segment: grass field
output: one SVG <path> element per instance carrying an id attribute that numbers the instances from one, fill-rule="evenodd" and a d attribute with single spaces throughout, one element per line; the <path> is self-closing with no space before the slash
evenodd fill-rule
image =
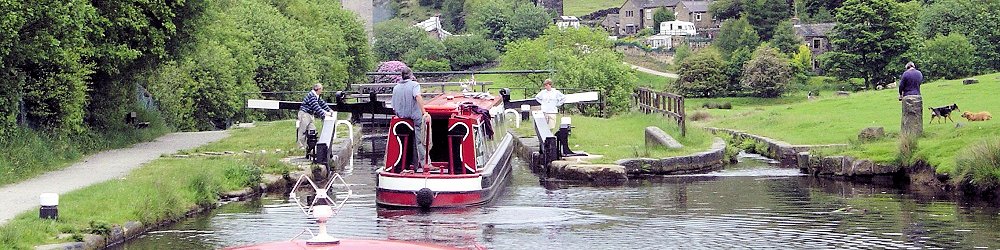
<path id="1" fill-rule="evenodd" d="M 673 84 L 676 79 L 664 77 L 647 73 L 636 71 L 636 75 L 638 79 L 636 86 L 643 87 L 648 87 L 654 90 L 661 91 L 666 90 L 669 86 Z"/>
<path id="2" fill-rule="evenodd" d="M 610 8 L 619 7 L 626 1 L 623 0 L 567 0 L 563 2 L 564 14 L 571 16 L 580 16 L 588 14 L 598 10 Z"/>
<path id="3" fill-rule="evenodd" d="M 612 163 L 619 159 L 643 157 L 659 158 L 684 155 L 690 154 L 707 150 L 711 143 L 711 135 L 702 130 L 689 127 L 687 137 L 682 137 L 676 123 L 660 115 L 653 114 L 649 115 L 645 114 L 631 113 L 607 119 L 573 115 L 571 119 L 574 127 L 569 140 L 572 151 L 584 151 L 591 154 L 604 155 L 602 159 L 595 161 L 599 163 Z M 686 147 L 679 149 L 670 149 L 660 146 L 646 147 L 644 129 L 649 126 L 657 126 L 672 136 Z M 534 129 L 530 122 L 524 122 L 518 132 L 523 135 L 534 135 Z"/>
<path id="4" fill-rule="evenodd" d="M 815 144 L 852 143 L 850 148 L 833 151 L 823 151 L 824 154 L 844 154 L 872 159 L 884 163 L 896 163 L 899 150 L 898 134 L 900 130 L 901 111 L 897 89 L 859 92 L 845 97 L 837 96 L 823 91 L 817 100 L 807 101 L 804 92 L 776 99 L 738 98 L 706 99 L 687 99 L 688 113 L 705 112 L 713 117 L 705 121 L 695 123 L 700 126 L 714 126 L 742 130 L 796 144 Z M 930 115 L 927 108 L 957 103 L 962 111 L 981 111 L 1000 112 L 1000 100 L 993 96 L 1000 87 L 999 74 L 976 76 L 982 83 L 971 85 L 963 85 L 960 80 L 929 82 L 922 86 L 924 113 L 924 137 L 920 138 L 914 155 L 917 159 L 926 161 L 937 167 L 939 172 L 952 172 L 955 168 L 955 158 L 961 149 L 980 141 L 1000 136 L 1000 122 L 993 120 L 981 122 L 968 122 L 956 113 L 953 118 L 956 122 L 928 124 Z M 868 143 L 856 142 L 857 135 L 861 129 L 875 126 L 884 127 L 890 138 Z M 733 110 L 702 110 L 699 104 L 706 101 L 730 101 L 733 105 Z M 963 124 L 959 128 L 955 123 Z"/>
<path id="5" fill-rule="evenodd" d="M 239 190 L 259 183 L 262 173 L 286 174 L 292 167 L 277 161 L 291 154 L 300 154 L 302 150 L 291 150 L 295 143 L 291 132 L 294 128 L 294 121 L 281 121 L 277 122 L 258 123 L 256 128 L 235 129 L 229 138 L 197 148 L 193 152 L 216 151 L 230 151 L 241 152 L 246 149 L 256 153 L 265 150 L 270 153 L 241 156 L 223 156 L 180 158 L 165 157 L 153 161 L 129 173 L 126 177 L 97 184 L 65 194 L 60 197 L 60 216 L 58 220 L 39 220 L 36 211 L 23 213 L 0 228 L 0 246 L 5 249 L 28 249 L 35 245 L 65 241 L 54 238 L 60 233 L 76 234 L 97 233 L 108 225 L 120 225 L 127 221 L 139 221 L 147 224 L 181 216 L 193 207 L 216 204 L 220 192 Z M 275 153 L 276 149 L 280 149 L 281 153 Z"/>

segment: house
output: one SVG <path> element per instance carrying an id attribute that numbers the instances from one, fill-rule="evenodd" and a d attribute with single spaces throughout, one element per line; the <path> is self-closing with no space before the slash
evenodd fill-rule
<path id="1" fill-rule="evenodd" d="M 440 41 L 452 35 L 453 34 L 443 29 L 441 24 L 441 20 L 439 16 L 432 16 L 426 20 L 416 24 L 413 26 L 421 28 L 427 32 L 429 36 Z"/>
<path id="2" fill-rule="evenodd" d="M 674 47 L 673 40 L 674 36 L 670 35 L 657 34 L 649 37 L 644 40 L 643 43 L 649 46 L 654 49 L 659 48 L 669 49 Z"/>
<path id="3" fill-rule="evenodd" d="M 692 22 L 697 30 L 704 30 L 717 29 L 721 26 L 721 21 L 716 19 L 713 14 L 708 12 L 708 7 L 713 1 L 683 1 L 678 3 L 675 9 L 676 21 Z"/>
<path id="4" fill-rule="evenodd" d="M 561 17 L 555 19 L 555 23 L 558 28 L 562 29 L 571 27 L 574 28 L 579 28 L 580 24 L 580 20 L 577 17 L 573 16 L 559 16 Z"/>
<path id="5" fill-rule="evenodd" d="M 810 49 L 812 53 L 812 67 L 814 71 L 820 69 L 817 59 L 819 55 L 831 50 L 831 45 L 829 41 L 829 35 L 836 23 L 819 23 L 815 24 L 797 24 L 793 26 L 797 35 L 803 38 L 803 40 Z"/>
<path id="6" fill-rule="evenodd" d="M 643 29 L 651 28 L 655 25 L 653 19 L 656 10 L 660 8 L 665 8 L 668 10 L 673 11 L 680 1 L 678 0 L 628 0 L 619 8 L 618 17 L 618 34 L 623 35 L 632 35 Z"/>
<path id="7" fill-rule="evenodd" d="M 693 36 L 697 34 L 697 30 L 694 24 L 690 22 L 682 21 L 669 21 L 665 22 L 660 22 L 660 31 L 659 35 L 684 36 Z"/>
<path id="8" fill-rule="evenodd" d="M 605 29 L 609 34 L 614 35 L 619 35 L 619 15 L 617 14 L 607 14 L 603 20 L 602 20 L 600 25 L 605 28 Z"/>

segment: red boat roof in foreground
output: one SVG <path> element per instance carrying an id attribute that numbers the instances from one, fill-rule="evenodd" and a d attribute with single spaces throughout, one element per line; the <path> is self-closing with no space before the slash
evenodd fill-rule
<path id="1" fill-rule="evenodd" d="M 335 250 L 346 249 L 355 250 L 359 249 L 370 250 L 414 250 L 459 249 L 453 247 L 436 245 L 428 243 L 419 243 L 399 241 L 383 240 L 341 240 L 340 244 L 324 245 L 309 245 L 304 241 L 287 241 L 267 243 L 249 246 L 226 248 L 232 250 L 257 250 L 298 249 L 321 250 Z"/>
<path id="2" fill-rule="evenodd" d="M 487 95 L 486 93 L 444 93 L 446 94 L 439 95 L 428 101 L 425 107 L 430 114 L 444 114 L 455 113 L 460 105 L 464 103 L 470 103 L 485 109 L 491 108 L 501 103 L 502 99 L 498 96 Z"/>

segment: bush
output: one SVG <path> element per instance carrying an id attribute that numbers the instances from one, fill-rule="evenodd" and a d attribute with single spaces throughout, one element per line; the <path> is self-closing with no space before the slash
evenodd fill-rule
<path id="1" fill-rule="evenodd" d="M 720 55 L 716 50 L 710 48 L 702 50 L 682 62 L 678 71 L 680 74 L 679 80 L 675 81 L 675 89 L 682 95 L 686 97 L 717 97 L 726 92 L 727 78 L 725 74 L 721 71 L 724 65 Z"/>
<path id="2" fill-rule="evenodd" d="M 753 59 L 748 62 L 744 67 L 741 84 L 752 95 L 757 97 L 772 98 L 782 95 L 785 91 L 790 78 L 790 70 L 788 62 L 781 55 L 778 51 L 765 45 L 761 45 L 754 53 Z"/>
<path id="3" fill-rule="evenodd" d="M 374 43 L 373 50 L 378 61 L 402 60 L 404 55 L 412 50 L 425 43 L 424 40 L 430 40 L 429 36 L 421 29 L 413 26 L 401 20 L 394 19 L 386 21 L 380 23 L 374 27 Z"/>
<path id="4" fill-rule="evenodd" d="M 702 107 L 708 109 L 732 109 L 732 105 L 731 102 L 705 102 L 707 103 L 703 103 Z"/>
<path id="5" fill-rule="evenodd" d="M 972 75 L 976 70 L 976 65 L 975 49 L 969 41 L 964 35 L 955 33 L 945 36 L 938 35 L 932 39 L 924 41 L 920 47 L 916 50 L 914 60 L 918 67 L 927 79 L 935 79 L 939 78 L 950 79 L 956 79 Z"/>
<path id="6" fill-rule="evenodd" d="M 432 60 L 418 59 L 413 65 L 413 71 L 450 71 L 450 63 L 447 59 L 437 60 Z"/>
<path id="7" fill-rule="evenodd" d="M 954 178 L 959 186 L 970 186 L 985 190 L 1000 187 L 1000 138 L 992 138 L 969 146 L 961 151 L 956 157 L 956 172 L 959 178 Z"/>
<path id="8" fill-rule="evenodd" d="M 400 72 L 403 67 L 408 67 L 405 63 L 398 61 L 388 61 L 379 63 L 376 72 Z M 400 75 L 380 75 L 378 76 L 373 76 L 373 83 L 397 83 L 403 80 Z"/>
<path id="9" fill-rule="evenodd" d="M 696 111 L 688 118 L 693 121 L 702 121 L 707 120 L 711 118 L 711 116 L 709 113 L 701 111 Z"/>
<path id="10" fill-rule="evenodd" d="M 418 60 L 424 60 L 447 61 L 448 57 L 447 51 L 445 45 L 440 41 L 433 39 L 426 39 L 421 41 L 421 44 L 413 50 L 406 53 L 403 57 L 404 61 L 413 66 Z"/>
<path id="11" fill-rule="evenodd" d="M 452 68 L 459 69 L 483 64 L 495 60 L 499 57 L 499 53 L 496 49 L 496 43 L 475 35 L 468 35 L 466 36 L 454 36 L 450 37 L 444 41 L 447 56 L 450 61 Z"/>

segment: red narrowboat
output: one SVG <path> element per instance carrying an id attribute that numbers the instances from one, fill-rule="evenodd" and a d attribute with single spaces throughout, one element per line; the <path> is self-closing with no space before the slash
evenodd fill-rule
<path id="1" fill-rule="evenodd" d="M 425 141 L 431 144 L 426 159 L 415 159 L 414 142 L 414 125 L 412 120 L 395 117 L 390 120 L 384 168 L 377 170 L 376 204 L 389 207 L 435 208 L 472 206 L 487 203 L 499 194 L 508 181 L 511 172 L 512 136 L 506 132 L 503 116 L 503 102 L 501 97 L 483 93 L 449 93 L 436 96 L 427 102 L 425 108 L 431 117 L 428 127 L 431 133 Z M 421 160 L 430 164 L 417 164 Z"/>

